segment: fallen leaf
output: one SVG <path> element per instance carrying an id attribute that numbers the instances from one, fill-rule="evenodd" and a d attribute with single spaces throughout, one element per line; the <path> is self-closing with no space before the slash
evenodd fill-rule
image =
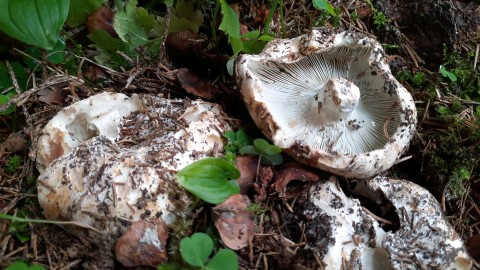
<path id="1" fill-rule="evenodd" d="M 200 76 L 194 72 L 187 68 L 182 68 L 177 71 L 176 76 L 182 87 L 187 92 L 201 98 L 208 99 L 212 99 L 215 95 L 219 93 L 218 89 L 209 83 L 208 79 Z"/>
<path id="2" fill-rule="evenodd" d="M 54 86 L 40 90 L 37 95 L 38 95 L 38 99 L 43 102 L 50 105 L 65 105 L 65 100 L 67 96 L 67 92 L 61 87 L 57 85 L 54 85 Z"/>
<path id="3" fill-rule="evenodd" d="M 243 155 L 239 155 L 236 159 L 235 164 L 236 168 L 241 172 L 241 176 L 236 180 L 240 187 L 240 194 L 246 194 L 253 186 L 254 181 L 256 176 L 258 164 L 258 158 L 251 156 Z"/>
<path id="4" fill-rule="evenodd" d="M 309 168 L 299 163 L 295 162 L 291 162 L 280 165 L 279 170 L 275 173 L 274 180 L 274 189 L 285 197 L 290 197 L 299 192 L 295 190 L 288 190 L 288 184 L 294 180 L 298 180 L 304 182 L 315 182 L 319 180 L 319 176 L 316 172 Z"/>
<path id="5" fill-rule="evenodd" d="M 116 259 L 126 267 L 133 267 L 142 265 L 155 267 L 159 264 L 166 261 L 168 256 L 166 246 L 168 238 L 168 226 L 161 220 L 157 219 L 152 222 L 141 220 L 132 223 L 128 231 L 117 240 L 115 247 L 115 251 Z"/>
<path id="6" fill-rule="evenodd" d="M 3 144 L 2 144 L 5 150 L 11 153 L 15 153 L 23 150 L 26 149 L 27 143 L 25 135 L 21 133 L 12 133 L 8 137 Z"/>
<path id="7" fill-rule="evenodd" d="M 258 179 L 259 179 L 259 183 L 255 183 L 254 185 L 256 193 L 257 193 L 256 198 L 259 201 L 264 201 L 267 199 L 267 195 L 268 193 L 267 189 L 274 176 L 273 166 L 267 166 L 260 168 Z"/>
<path id="8" fill-rule="evenodd" d="M 469 238 L 466 245 L 469 253 L 476 261 L 480 261 L 480 233 Z"/>
<path id="9" fill-rule="evenodd" d="M 102 29 L 106 31 L 113 37 L 118 37 L 118 36 L 113 26 L 114 16 L 114 12 L 110 9 L 107 7 L 103 6 L 100 8 L 88 17 L 86 25 L 87 25 L 88 31 L 90 33 L 91 33 L 95 30 L 100 29 Z"/>
<path id="10" fill-rule="evenodd" d="M 253 238 L 254 234 L 254 223 L 252 213 L 246 209 L 250 205 L 250 201 L 246 195 L 236 194 L 231 196 L 226 200 L 212 209 L 215 227 L 216 227 L 224 244 L 231 249 L 236 250 L 246 247 Z"/>

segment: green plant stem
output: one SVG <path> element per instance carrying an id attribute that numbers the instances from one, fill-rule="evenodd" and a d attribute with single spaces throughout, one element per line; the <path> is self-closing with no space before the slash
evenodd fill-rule
<path id="1" fill-rule="evenodd" d="M 276 12 L 277 6 L 279 1 L 282 1 L 280 0 L 276 0 L 278 1 L 274 1 L 270 8 L 270 11 L 265 23 L 264 30 L 264 34 L 267 34 L 268 36 L 269 30 L 269 26 L 273 18 L 274 13 Z"/>
<path id="2" fill-rule="evenodd" d="M 282 38 L 286 38 L 286 27 L 284 18 L 283 9 L 283 2 L 282 0 L 278 0 L 278 1 L 280 5 L 279 10 L 280 14 L 280 18 L 282 30 Z"/>
<path id="3" fill-rule="evenodd" d="M 31 219 L 18 217 L 0 213 L 0 219 L 5 219 L 18 222 L 35 223 L 47 224 L 64 225 L 74 225 L 85 228 L 90 229 L 96 232 L 101 233 L 98 230 L 86 224 L 80 222 L 70 221 L 55 221 L 47 220 Z"/>

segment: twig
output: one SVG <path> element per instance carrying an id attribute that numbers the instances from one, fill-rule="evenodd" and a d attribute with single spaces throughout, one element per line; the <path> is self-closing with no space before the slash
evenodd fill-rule
<path id="1" fill-rule="evenodd" d="M 397 225 L 397 224 L 393 222 L 380 217 L 376 215 L 370 211 L 366 208 L 362 206 L 362 209 L 366 212 L 373 218 L 378 221 L 380 221 L 387 224 L 392 225 Z"/>

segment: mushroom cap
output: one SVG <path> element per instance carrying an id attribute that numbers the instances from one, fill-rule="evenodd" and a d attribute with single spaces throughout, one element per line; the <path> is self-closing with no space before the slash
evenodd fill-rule
<path id="1" fill-rule="evenodd" d="M 296 200 L 303 209 L 302 215 L 306 218 L 304 234 L 307 244 L 324 264 L 324 268 L 329 270 L 344 269 L 346 265 L 355 266 L 359 269 L 424 269 L 433 267 L 437 269 L 471 269 L 473 261 L 469 255 L 462 240 L 446 219 L 436 199 L 425 189 L 409 181 L 392 179 L 380 176 L 367 181 L 370 192 L 379 191 L 393 204 L 400 219 L 400 230 L 385 232 L 380 226 L 378 221 L 365 211 L 358 200 L 346 196 L 340 188 L 335 177 L 331 177 L 329 181 L 319 182 L 311 186 L 309 190 Z"/>
<path id="2" fill-rule="evenodd" d="M 179 218 L 184 219 L 189 215 L 191 199 L 187 193 L 176 181 L 175 173 L 183 167 L 203 157 L 220 155 L 223 144 L 222 134 L 230 128 L 223 113 L 217 105 L 201 101 L 172 100 L 150 96 L 140 96 L 141 109 L 122 120 L 120 118 L 119 135 L 116 141 L 103 135 L 93 137 L 52 162 L 39 177 L 37 183 L 38 197 L 44 216 L 48 219 L 80 222 L 96 229 L 105 237 L 114 240 L 127 230 L 130 223 L 139 220 L 161 219 L 169 225 Z M 98 234 L 93 230 L 86 231 L 82 228 L 74 227 L 70 231 L 80 236 L 98 243 Z"/>
<path id="3" fill-rule="evenodd" d="M 99 94 L 77 102 L 63 109 L 53 118 L 49 122 L 45 127 L 42 134 L 37 143 L 37 156 L 36 160 L 38 172 L 42 173 L 52 161 L 61 156 L 68 153 L 74 148 L 91 138 L 96 136 L 103 135 L 115 140 L 119 135 L 119 125 L 122 118 L 139 109 L 141 105 L 136 95 L 131 98 L 121 93 L 103 92 Z"/>
<path id="4" fill-rule="evenodd" d="M 416 119 L 416 109 L 412 96 L 392 75 L 385 59 L 385 55 L 379 43 L 364 34 L 348 31 L 339 32 L 335 30 L 321 29 L 293 39 L 277 39 L 267 44 L 263 52 L 257 55 L 241 55 L 235 64 L 236 77 L 244 101 L 252 117 L 265 136 L 297 160 L 312 166 L 347 177 L 368 178 L 388 169 L 395 163 L 406 148 L 415 131 Z"/>

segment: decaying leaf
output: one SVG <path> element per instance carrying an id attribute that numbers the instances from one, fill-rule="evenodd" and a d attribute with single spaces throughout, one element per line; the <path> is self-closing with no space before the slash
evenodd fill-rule
<path id="1" fill-rule="evenodd" d="M 235 164 L 239 172 L 240 170 L 241 176 L 236 180 L 240 187 L 240 193 L 245 194 L 252 188 L 254 183 L 258 165 L 258 158 L 253 156 L 241 155 L 236 157 Z"/>
<path id="2" fill-rule="evenodd" d="M 39 91 L 37 95 L 39 100 L 47 104 L 51 105 L 55 104 L 56 105 L 65 105 L 65 100 L 67 96 L 67 94 L 65 90 L 61 87 L 57 85 L 56 85 L 49 88 L 45 88 Z"/>
<path id="3" fill-rule="evenodd" d="M 187 68 L 180 68 L 176 74 L 176 76 L 182 87 L 187 92 L 201 98 L 208 99 L 212 99 L 215 95 L 219 93 L 219 89 L 210 84 L 207 78 L 201 76 L 191 70 Z"/>
<path id="4" fill-rule="evenodd" d="M 124 265 L 124 266 L 131 267 L 142 265 L 155 267 L 166 260 L 168 256 L 166 247 L 168 238 L 168 227 L 162 220 L 158 219 L 150 222 L 141 220 L 132 223 L 132 224 L 128 231 L 119 238 L 116 243 L 115 250 L 116 259 Z"/>
<path id="5" fill-rule="evenodd" d="M 319 180 L 319 175 L 311 169 L 299 163 L 295 162 L 286 163 L 281 165 L 279 169 L 275 174 L 274 181 L 274 189 L 278 192 L 288 197 L 289 193 L 293 193 L 286 190 L 287 186 L 290 182 L 294 180 L 298 180 L 304 182 L 315 182 Z"/>
<path id="6" fill-rule="evenodd" d="M 224 244 L 231 249 L 236 250 L 246 247 L 254 235 L 254 223 L 251 212 L 246 209 L 250 205 L 250 201 L 246 195 L 236 194 L 231 196 L 226 200 L 212 209 L 214 217 L 214 222 L 217 229 Z"/>
<path id="7" fill-rule="evenodd" d="M 113 37 L 118 37 L 118 36 L 113 26 L 114 16 L 114 12 L 110 9 L 107 7 L 103 6 L 96 11 L 88 17 L 87 22 L 87 26 L 89 34 L 90 33 L 97 29 L 102 29 L 106 31 Z"/>

